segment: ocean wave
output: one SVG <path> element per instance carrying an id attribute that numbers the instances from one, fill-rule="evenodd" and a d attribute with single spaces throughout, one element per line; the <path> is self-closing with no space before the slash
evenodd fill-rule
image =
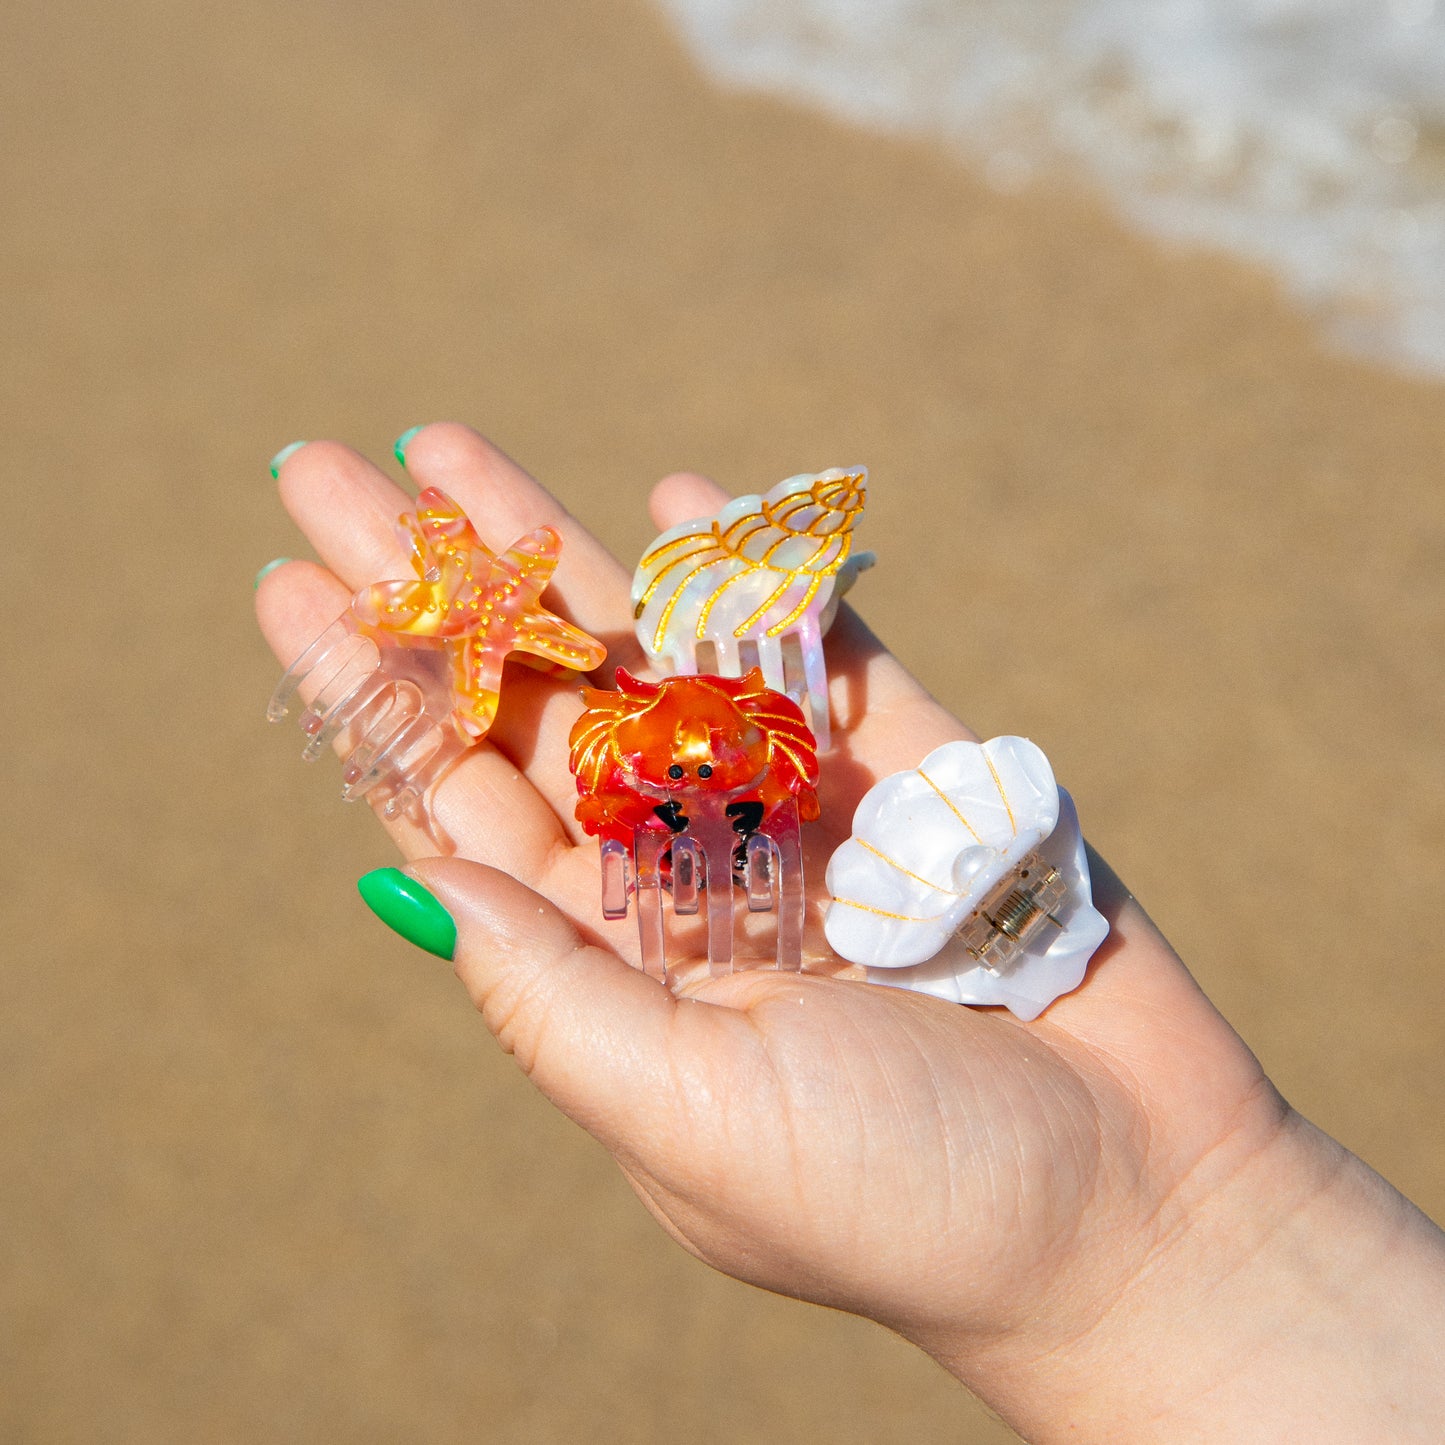
<path id="1" fill-rule="evenodd" d="M 1269 267 L 1345 344 L 1414 370 L 1445 377 L 1445 0 L 659 0 L 701 64 L 724 82 L 797 98 L 871 127 L 943 138 L 1001 187 L 1019 187 L 1061 166 L 1093 176 L 1123 211 L 1159 235 L 1222 247 Z"/>

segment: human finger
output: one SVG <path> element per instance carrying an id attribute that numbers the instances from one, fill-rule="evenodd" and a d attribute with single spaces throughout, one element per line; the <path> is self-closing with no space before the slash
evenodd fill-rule
<path id="1" fill-rule="evenodd" d="M 467 428 L 444 423 L 424 429 L 409 439 L 404 453 L 424 484 L 442 486 L 469 513 L 483 538 L 498 551 L 537 525 L 564 523 L 573 541 L 564 551 L 558 575 L 582 575 L 577 588 L 589 621 L 610 606 L 615 614 L 625 606 L 624 578 L 618 565 L 542 488 L 495 448 Z M 337 443 L 310 443 L 287 458 L 280 468 L 281 492 L 288 510 L 331 568 L 353 592 L 377 580 L 405 575 L 410 563 L 393 527 L 398 516 L 415 502 L 365 458 Z M 501 708 L 488 740 L 542 787 L 548 801 L 571 827 L 570 779 L 565 766 L 567 731 L 580 708 L 576 686 L 564 682 L 539 683 L 539 675 L 514 664 L 507 667 Z M 465 794 L 450 774 L 437 794 L 439 810 L 454 815 L 447 796 Z M 555 586 L 543 596 L 545 606 L 558 606 Z M 332 617 L 343 611 L 349 596 L 338 597 Z M 293 657 L 312 639 L 297 637 Z M 313 638 L 330 621 L 319 619 Z"/>
<path id="2" fill-rule="evenodd" d="M 401 451 L 408 474 L 422 487 L 438 487 L 459 502 L 488 544 L 498 551 L 541 524 L 556 528 L 563 540 L 562 556 L 546 602 L 607 645 L 611 653 L 632 637 L 628 592 L 629 574 L 602 544 L 551 494 L 505 453 L 470 427 L 458 423 L 442 422 L 426 426 L 407 437 Z"/>
<path id="3" fill-rule="evenodd" d="M 431 859 L 413 865 L 406 871 L 437 899 L 455 925 L 454 968 L 490 1030 L 536 1084 L 563 1111 L 610 1146 L 632 1152 L 648 1133 L 649 1101 L 669 1099 L 677 1081 L 669 1075 L 669 1046 L 680 1008 L 696 1012 L 709 1006 L 676 1001 L 664 985 L 606 948 L 588 943 L 571 919 L 551 901 L 503 871 L 456 859 Z"/>
<path id="4" fill-rule="evenodd" d="M 570 837 L 549 800 L 536 789 L 512 759 L 484 741 L 470 749 L 440 782 L 430 802 L 445 833 L 465 855 L 509 867 L 524 878 L 537 879 L 544 875 Z M 289 666 L 347 607 L 351 593 L 329 571 L 311 562 L 292 562 L 268 575 L 256 591 L 256 610 L 262 632 L 282 666 Z M 382 819 L 403 853 L 413 858 L 435 852 L 435 843 L 405 819 Z M 347 733 L 337 743 L 337 751 L 347 754 L 361 740 Z"/>
<path id="5" fill-rule="evenodd" d="M 323 561 L 351 593 L 374 582 L 408 575 L 407 557 L 394 531 L 397 518 L 412 505 L 412 499 L 374 464 L 349 447 L 334 441 L 311 441 L 286 458 L 279 470 L 278 485 L 283 504 Z"/>
<path id="6" fill-rule="evenodd" d="M 607 655 L 596 680 L 606 687 L 618 666 L 637 672 L 645 661 L 633 631 L 626 570 L 558 500 L 496 446 L 466 425 L 438 422 L 409 435 L 399 447 L 409 474 L 421 485 L 439 487 L 458 501 L 489 545 L 499 551 L 521 534 L 543 524 L 554 527 L 563 538 L 562 555 L 553 582 L 543 597 L 544 605 L 562 614 L 606 645 Z M 565 680 L 545 680 L 518 667 L 509 668 L 501 705 L 489 736 L 492 742 L 518 764 L 551 802 L 575 842 L 584 836 L 572 819 L 576 788 L 566 766 L 569 732 L 581 710 L 578 686 Z"/>
<path id="7" fill-rule="evenodd" d="M 351 593 L 327 568 L 308 561 L 290 561 L 266 574 L 256 589 L 255 604 L 257 617 L 263 636 L 282 666 L 287 667 L 348 607 Z"/>

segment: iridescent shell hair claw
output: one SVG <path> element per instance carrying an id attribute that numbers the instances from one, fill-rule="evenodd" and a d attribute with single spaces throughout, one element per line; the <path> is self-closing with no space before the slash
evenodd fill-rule
<path id="1" fill-rule="evenodd" d="M 748 912 L 776 914 L 774 960 L 778 969 L 800 969 L 804 907 L 800 823 L 818 817 L 815 742 L 796 702 L 765 686 L 760 668 L 739 679 L 704 676 L 672 677 L 652 684 L 617 670 L 617 691 L 586 690 L 584 711 L 571 732 L 569 762 L 580 792 L 575 814 L 589 835 L 600 837 L 603 917 L 622 920 L 635 901 L 643 968 L 664 979 L 668 970 L 664 895 L 670 896 L 674 916 L 695 916 L 706 901 L 707 956 L 714 975 L 733 971 L 736 897 L 745 899 Z"/>
<path id="2" fill-rule="evenodd" d="M 1004 1005 L 1026 1022 L 1082 982 L 1087 963 L 1110 929 L 1092 903 L 1089 868 L 1073 802 L 1057 785 L 1044 752 L 1025 738 L 1004 736 L 982 744 L 958 741 L 932 751 L 918 768 L 893 774 L 869 789 L 856 809 L 852 836 L 835 851 L 827 868 L 826 937 L 837 954 L 867 967 L 868 981 L 916 990 L 968 1005 Z"/>
<path id="3" fill-rule="evenodd" d="M 873 564 L 872 554 L 853 554 L 852 535 L 866 501 L 866 468 L 853 468 L 792 476 L 765 494 L 737 497 L 716 514 L 675 526 L 658 537 L 640 561 L 631 591 L 638 636 L 644 650 L 657 667 L 679 674 L 706 673 L 738 678 L 757 665 L 768 687 L 801 702 L 821 751 L 829 747 L 829 707 L 822 641 L 840 600 L 860 571 Z"/>
<path id="4" fill-rule="evenodd" d="M 497 555 L 484 544 L 461 508 L 441 491 L 429 487 L 397 522 L 398 535 L 409 554 L 414 577 L 376 583 L 357 592 L 347 611 L 312 643 L 286 672 L 269 703 L 268 718 L 278 722 L 298 693 L 305 700 L 299 723 L 309 738 L 302 756 L 313 761 L 330 745 L 343 754 L 343 798 L 369 796 L 386 818 L 409 817 L 445 852 L 450 848 L 423 802 L 431 787 L 469 747 L 485 736 L 498 709 L 504 660 L 514 653 L 530 665 L 567 675 L 595 669 L 606 655 L 603 644 L 541 606 L 539 600 L 558 562 L 562 540 L 552 527 L 538 527 Z"/>

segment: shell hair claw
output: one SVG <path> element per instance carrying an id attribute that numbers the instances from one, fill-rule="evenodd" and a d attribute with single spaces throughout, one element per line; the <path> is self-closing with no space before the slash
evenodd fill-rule
<path id="1" fill-rule="evenodd" d="M 335 744 L 343 751 L 343 798 L 370 796 L 387 818 L 410 817 L 445 852 L 450 846 L 424 807 L 425 793 L 468 748 L 485 736 L 498 710 L 504 661 L 513 654 L 536 668 L 568 674 L 596 669 L 607 652 L 601 643 L 540 605 L 540 597 L 558 563 L 562 539 L 552 527 L 538 527 L 498 554 L 487 547 L 459 505 L 439 489 L 427 488 L 397 521 L 398 536 L 409 553 L 413 577 L 377 582 L 357 592 L 348 609 L 300 655 L 283 676 L 267 708 L 272 722 L 285 716 L 298 693 L 305 699 L 299 722 L 308 740 L 302 756 L 310 761 Z"/>
<path id="2" fill-rule="evenodd" d="M 678 674 L 704 673 L 738 678 L 757 665 L 768 687 L 801 702 L 821 751 L 829 747 L 828 693 L 821 638 L 831 624 L 839 600 L 860 571 L 874 563 L 871 554 L 853 554 L 851 537 L 865 506 L 867 472 L 862 467 L 791 476 L 765 494 L 736 497 L 716 515 L 684 523 L 661 534 L 644 555 L 634 575 L 632 594 L 638 639 L 650 659 L 659 667 Z"/>
<path id="3" fill-rule="evenodd" d="M 867 966 L 868 981 L 920 991 L 967 1005 L 1002 1004 L 1026 1022 L 1082 981 L 1088 961 L 1110 929 L 1093 905 L 1087 859 L 1072 799 L 1056 783 L 1048 760 L 1035 743 L 1007 735 L 982 744 L 958 741 L 930 752 L 918 768 L 893 774 L 872 787 L 857 806 L 852 836 L 835 851 L 827 869 L 826 937 L 840 956 Z"/>

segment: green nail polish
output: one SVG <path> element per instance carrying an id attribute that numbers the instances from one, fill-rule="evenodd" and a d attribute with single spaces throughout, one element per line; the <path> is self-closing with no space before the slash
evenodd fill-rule
<path id="1" fill-rule="evenodd" d="M 403 432 L 395 441 L 393 445 L 393 450 L 398 462 L 405 467 L 405 451 L 408 444 L 424 427 L 417 425 Z"/>
<path id="2" fill-rule="evenodd" d="M 269 464 L 270 471 L 273 478 L 278 478 L 281 467 L 287 459 L 307 444 L 304 440 L 294 442 L 281 449 L 271 460 Z"/>
<path id="3" fill-rule="evenodd" d="M 454 958 L 457 933 L 454 921 L 438 900 L 416 880 L 395 868 L 389 867 L 371 871 L 358 880 L 358 890 L 364 902 L 383 923 L 411 943 L 449 962 Z"/>
<path id="4" fill-rule="evenodd" d="M 258 589 L 262 582 L 271 572 L 294 559 L 287 557 L 279 557 L 265 564 L 256 574 L 253 588 Z"/>

